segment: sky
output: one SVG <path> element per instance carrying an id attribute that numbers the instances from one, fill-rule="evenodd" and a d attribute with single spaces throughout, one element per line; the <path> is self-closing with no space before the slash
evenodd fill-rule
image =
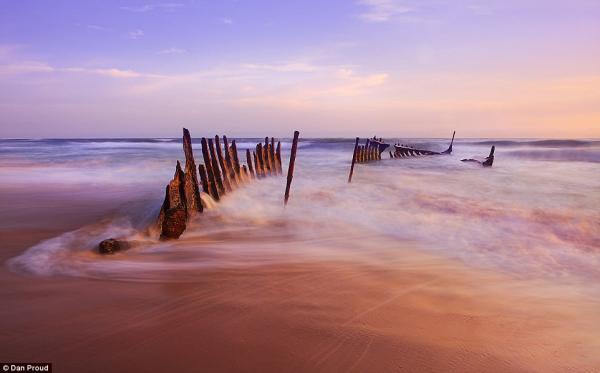
<path id="1" fill-rule="evenodd" d="M 234 136 L 290 136 L 296 128 L 306 137 L 392 136 L 397 137 L 448 137 L 453 129 L 462 137 L 600 138 L 600 1 L 510 0 L 319 0 L 244 0 L 92 1 L 0 0 L 0 138 L 128 137 L 178 137 L 183 125 L 196 136 L 223 134 Z"/>

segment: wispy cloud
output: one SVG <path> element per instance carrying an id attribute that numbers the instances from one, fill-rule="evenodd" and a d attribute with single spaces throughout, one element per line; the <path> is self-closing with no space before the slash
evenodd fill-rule
<path id="1" fill-rule="evenodd" d="M 359 0 L 358 4 L 365 6 L 367 9 L 358 16 L 366 22 L 386 22 L 398 15 L 409 13 L 415 10 L 411 7 L 401 4 L 398 0 Z"/>
<path id="2" fill-rule="evenodd" d="M 4 64 L 0 64 L 0 76 L 11 76 L 30 73 L 37 73 L 52 72 L 57 70 L 49 65 L 45 63 L 36 61 L 24 61 L 19 63 Z"/>
<path id="3" fill-rule="evenodd" d="M 0 63 L 0 76 L 9 77 L 19 76 L 25 74 L 64 73 L 90 74 L 95 75 L 101 75 L 116 78 L 122 78 L 126 79 L 133 78 L 160 78 L 165 76 L 158 74 L 144 73 L 126 69 L 110 68 L 98 68 L 76 67 L 57 67 L 41 61 L 20 61 L 9 63 Z"/>
<path id="4" fill-rule="evenodd" d="M 183 4 L 179 3 L 154 3 L 150 4 L 146 4 L 135 6 L 124 6 L 119 8 L 126 11 L 138 13 L 143 13 L 155 10 L 173 11 L 178 8 L 183 7 Z"/>
<path id="5" fill-rule="evenodd" d="M 233 19 L 226 17 L 222 17 L 218 18 L 219 23 L 226 25 L 232 25 L 234 23 Z"/>
<path id="6" fill-rule="evenodd" d="M 137 30 L 130 31 L 127 36 L 131 39 L 138 39 L 144 36 L 144 34 L 143 30 L 139 29 L 135 29 Z"/>
<path id="7" fill-rule="evenodd" d="M 19 50 L 23 49 L 23 45 L 13 44 L 0 44 L 0 61 L 16 55 Z"/>
<path id="8" fill-rule="evenodd" d="M 318 66 L 313 65 L 303 62 L 287 62 L 289 63 L 273 64 L 243 64 L 241 68 L 256 70 L 265 70 L 277 72 L 313 72 L 319 70 Z"/>
<path id="9" fill-rule="evenodd" d="M 132 78 L 153 77 L 157 77 L 160 75 L 150 74 L 146 74 L 138 72 L 131 70 L 125 70 L 114 68 L 93 68 L 95 69 L 76 67 L 69 67 L 67 68 L 53 68 L 52 72 L 53 71 L 79 73 L 94 74 L 107 76 L 115 78 Z"/>
<path id="10" fill-rule="evenodd" d="M 322 95 L 329 96 L 355 96 L 363 94 L 375 87 L 381 86 L 385 84 L 390 76 L 386 73 L 370 74 L 363 75 L 357 74 L 354 70 L 347 68 L 340 68 L 336 73 L 338 80 L 338 84 L 329 89 L 324 91 Z"/>
<path id="11" fill-rule="evenodd" d="M 482 15 L 486 16 L 489 15 L 493 15 L 493 10 L 490 5 L 478 4 L 470 4 L 472 5 L 467 5 L 467 9 L 477 15 Z"/>
<path id="12" fill-rule="evenodd" d="M 185 49 L 184 49 L 173 47 L 165 49 L 164 49 L 157 52 L 157 54 L 181 54 L 189 52 Z"/>
<path id="13" fill-rule="evenodd" d="M 89 24 L 85 26 L 87 27 L 86 28 L 91 30 L 100 31 L 108 31 L 108 28 L 98 25 L 93 24 Z"/>

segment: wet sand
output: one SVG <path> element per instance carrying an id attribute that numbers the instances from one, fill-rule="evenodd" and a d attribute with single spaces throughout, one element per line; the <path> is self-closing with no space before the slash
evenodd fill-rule
<path id="1" fill-rule="evenodd" d="M 69 277 L 38 277 L 12 273 L 4 265 L 0 270 L 2 306 L 0 310 L 0 361 L 51 361 L 56 372 L 205 371 L 312 371 L 551 372 L 597 372 L 600 366 L 600 318 L 597 298 L 578 292 L 503 274 L 476 270 L 463 264 L 429 254 L 407 251 L 393 266 L 370 265 L 350 260 L 307 260 L 236 269 L 206 269 L 194 281 L 144 282 L 111 281 Z M 40 195 L 36 210 L 24 211 L 6 199 L 9 194 L 3 191 L 3 220 L 14 217 L 12 226 L 2 229 L 1 259 L 2 263 L 40 241 L 110 215 L 113 210 L 102 201 L 86 203 L 72 199 L 65 210 L 65 201 Z"/>

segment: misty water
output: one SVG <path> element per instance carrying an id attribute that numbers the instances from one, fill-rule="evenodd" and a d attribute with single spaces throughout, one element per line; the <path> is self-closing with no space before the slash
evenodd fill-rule
<path id="1" fill-rule="evenodd" d="M 206 212 L 195 217 L 182 237 L 176 241 L 159 241 L 155 235 L 147 235 L 147 228 L 155 222 L 163 197 L 164 187 L 172 177 L 176 160 L 184 160 L 181 139 L 109 139 L 35 140 L 0 140 L 0 173 L 4 187 L 26 188 L 26 193 L 67 189 L 90 200 L 115 196 L 114 213 L 108 218 L 42 242 L 6 262 L 10 269 L 27 276 L 62 275 L 137 281 L 192 281 L 206 269 L 251 267 L 284 262 L 342 260 L 385 266 L 400 266 L 405 252 L 416 250 L 457 260 L 469 266 L 505 272 L 515 276 L 562 282 L 583 282 L 600 278 L 600 140 L 456 139 L 452 155 L 390 159 L 387 151 L 382 154 L 382 161 L 356 165 L 352 184 L 347 182 L 354 140 L 348 139 L 302 139 L 299 147 L 290 201 L 287 207 L 283 206 L 285 176 L 270 177 L 247 184 L 215 203 L 205 194 Z M 96 252 L 97 243 L 110 236 L 135 241 L 133 249 L 115 255 L 101 256 Z M 389 143 L 401 142 L 423 149 L 444 151 L 450 139 L 384 139 Z M 485 158 L 492 144 L 497 146 L 493 168 L 484 168 L 477 164 L 459 162 L 464 158 Z M 246 148 L 258 143 L 259 139 L 236 139 L 242 160 Z M 290 139 L 282 139 L 284 175 L 289 155 Z M 194 139 L 196 163 L 201 163 L 200 139 Z M 70 204 L 68 195 L 62 194 L 66 204 Z"/>

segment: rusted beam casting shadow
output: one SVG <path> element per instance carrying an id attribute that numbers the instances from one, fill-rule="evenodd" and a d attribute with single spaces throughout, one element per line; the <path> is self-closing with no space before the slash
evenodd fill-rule
<path id="1" fill-rule="evenodd" d="M 284 206 L 287 205 L 289 198 L 291 184 L 293 177 L 294 168 L 297 149 L 298 140 L 299 136 L 299 131 L 295 131 L 293 139 L 289 165 L 288 169 L 286 186 L 284 200 Z"/>

